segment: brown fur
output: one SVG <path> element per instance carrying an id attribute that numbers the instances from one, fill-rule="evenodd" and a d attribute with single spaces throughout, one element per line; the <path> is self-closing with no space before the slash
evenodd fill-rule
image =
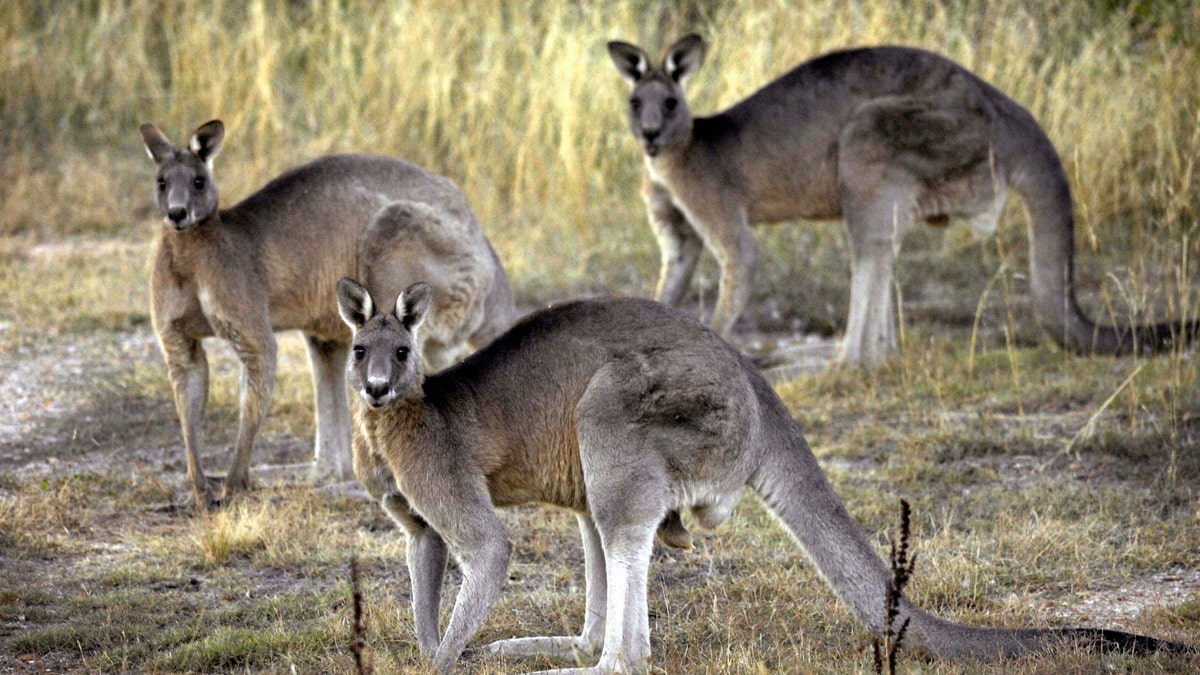
<path id="1" fill-rule="evenodd" d="M 314 477 L 349 478 L 351 423 L 344 382 L 344 364 L 351 335 L 329 301 L 338 279 L 348 274 L 362 275 L 381 296 L 393 295 L 416 279 L 431 279 L 438 288 L 424 352 L 434 368 L 448 365 L 469 343 L 478 347 L 508 327 L 515 314 L 507 279 L 462 193 L 450 181 L 398 159 L 361 155 L 329 156 L 290 170 L 232 208 L 220 210 L 211 165 L 223 144 L 224 127 L 217 119 L 198 128 L 186 148 L 176 147 L 152 124 L 140 128 L 148 152 L 158 167 L 157 203 L 164 217 L 151 276 L 151 317 L 164 353 L 183 431 L 191 489 L 199 506 L 216 501 L 198 461 L 209 371 L 201 339 L 214 335 L 230 342 L 242 365 L 240 418 L 233 462 L 224 484 L 225 497 L 248 486 L 251 446 L 267 409 L 275 379 L 276 331 L 294 329 L 304 332 L 313 366 L 316 418 Z"/>
<path id="2" fill-rule="evenodd" d="M 837 358 L 848 363 L 878 364 L 897 350 L 893 281 L 895 258 L 905 231 L 920 219 L 940 227 L 953 219 L 966 221 L 978 237 L 993 234 L 1009 187 L 1022 194 L 1030 215 L 1031 289 L 1036 317 L 1054 339 L 1073 351 L 1109 353 L 1165 350 L 1200 333 L 1200 320 L 1121 328 L 1094 324 L 1078 307 L 1073 283 L 1073 211 L 1068 180 L 1054 146 L 1029 112 L 980 78 L 942 56 L 912 48 L 885 46 L 832 52 L 801 64 L 728 109 L 707 117 L 692 117 L 682 88 L 703 62 L 706 45 L 700 35 L 687 35 L 671 46 L 657 66 L 640 47 L 615 40 L 607 45 L 615 67 L 633 86 L 629 110 L 630 127 L 645 149 L 644 199 L 663 258 L 655 297 L 669 305 L 681 302 L 702 251 L 712 252 L 720 267 L 720 287 L 710 325 L 727 337 L 749 300 L 757 254 L 751 225 L 797 219 L 845 219 L 851 248 L 851 294 L 846 333 Z"/>
<path id="3" fill-rule="evenodd" d="M 647 300 L 601 299 L 565 303 L 532 315 L 458 365 L 425 378 L 419 359 L 409 357 L 432 293 L 427 284 L 414 284 L 399 296 L 393 313 L 378 313 L 367 289 L 347 278 L 338 284 L 339 311 L 356 333 L 347 377 L 357 396 L 356 471 L 370 493 L 406 533 L 415 625 L 420 646 L 438 672 L 449 672 L 500 593 L 512 547 L 495 507 L 539 501 L 575 511 L 584 545 L 586 603 L 580 635 L 501 639 L 482 648 L 504 655 L 544 655 L 590 662 L 600 650 L 598 665 L 562 673 L 649 671 L 650 643 L 646 582 L 654 536 L 681 544 L 690 537 L 679 518 L 689 508 L 701 527 L 716 527 L 730 517 L 746 486 L 755 491 L 804 548 L 829 584 L 868 628 L 883 631 L 889 571 L 836 496 L 783 403 L 749 361 L 716 335 L 673 309 Z M 1008 630 L 969 627 L 938 619 L 901 598 L 895 623 L 910 622 L 905 644 L 942 657 L 1014 656 L 1065 642 L 1104 649 L 1179 650 L 1186 647 L 1123 633 L 1088 629 Z M 453 554 L 463 578 L 444 636 L 440 634 L 439 606 L 446 561 Z"/>

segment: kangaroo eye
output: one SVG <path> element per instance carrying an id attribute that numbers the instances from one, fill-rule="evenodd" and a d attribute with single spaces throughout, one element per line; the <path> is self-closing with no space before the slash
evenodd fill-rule
<path id="1" fill-rule="evenodd" d="M 678 104 L 678 98 L 671 97 L 664 100 L 664 106 L 667 111 L 673 111 L 677 108 Z"/>
<path id="2" fill-rule="evenodd" d="M 194 179 L 193 184 L 196 190 L 203 190 L 206 185 L 206 180 L 204 176 L 198 176 Z"/>
<path id="3" fill-rule="evenodd" d="M 163 178 L 158 178 L 157 183 L 157 187 L 160 192 L 165 192 L 167 188 L 167 181 Z"/>
<path id="4" fill-rule="evenodd" d="M 400 347 L 396 349 L 396 356 L 397 360 L 401 361 L 405 361 L 409 354 L 409 348 L 405 347 Z"/>
<path id="5" fill-rule="evenodd" d="M 642 104 L 642 100 L 638 98 L 634 98 L 630 100 L 630 106 L 632 111 L 636 113 L 641 110 Z"/>
<path id="6" fill-rule="evenodd" d="M 354 357 L 356 361 L 360 361 L 365 358 L 366 351 L 364 347 L 360 346 L 354 346 L 353 351 Z"/>

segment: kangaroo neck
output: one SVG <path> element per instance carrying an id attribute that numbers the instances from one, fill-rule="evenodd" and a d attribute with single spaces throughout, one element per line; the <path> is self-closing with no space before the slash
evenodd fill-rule
<path id="1" fill-rule="evenodd" d="M 164 223 L 160 226 L 160 255 L 165 254 L 170 261 L 169 269 L 176 274 L 192 274 L 198 266 L 204 266 L 206 260 L 214 256 L 218 258 L 216 269 L 220 269 L 229 264 L 233 264 L 232 260 L 220 261 L 222 250 L 229 248 L 224 242 L 228 234 L 223 230 L 221 217 L 218 211 L 214 212 L 185 230 L 177 230 Z"/>
<path id="2" fill-rule="evenodd" d="M 661 148 L 654 157 L 648 154 L 644 155 L 644 165 L 648 174 L 655 182 L 668 185 L 684 181 L 688 172 L 688 166 L 694 161 L 696 145 L 691 136 L 685 140 L 671 146 Z"/>
<path id="3" fill-rule="evenodd" d="M 418 431 L 431 426 L 443 427 L 441 413 L 424 400 L 424 396 L 415 396 L 399 400 L 381 408 L 372 408 L 364 404 L 358 405 L 362 429 L 368 436 L 373 447 L 381 447 L 398 442 L 406 444 L 418 436 Z"/>
<path id="4" fill-rule="evenodd" d="M 645 168 L 650 176 L 658 183 L 679 185 L 696 180 L 697 176 L 717 176 L 724 180 L 740 180 L 743 126 L 735 117 L 725 113 L 721 113 L 708 117 L 693 117 L 687 127 L 687 133 L 671 144 L 662 146 L 655 156 L 644 155 Z"/>

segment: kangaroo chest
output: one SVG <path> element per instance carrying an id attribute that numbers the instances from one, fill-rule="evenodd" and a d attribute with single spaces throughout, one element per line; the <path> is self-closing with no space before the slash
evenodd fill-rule
<path id="1" fill-rule="evenodd" d="M 746 160 L 734 153 L 723 154 L 695 149 L 671 158 L 647 158 L 645 164 L 648 181 L 669 193 L 674 206 L 682 212 L 695 227 L 706 228 L 705 224 L 728 221 L 744 213 L 747 224 L 770 223 L 796 219 L 832 219 L 841 217 L 842 211 L 836 187 L 837 173 L 834 158 L 820 155 L 804 157 L 785 157 L 779 149 L 764 148 L 762 152 Z"/>

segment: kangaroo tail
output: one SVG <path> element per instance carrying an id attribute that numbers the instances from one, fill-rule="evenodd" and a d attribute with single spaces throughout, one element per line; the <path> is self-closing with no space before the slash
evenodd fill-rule
<path id="1" fill-rule="evenodd" d="M 1075 294 L 1073 262 L 1074 254 L 1074 215 L 1068 178 L 1056 151 L 1049 139 L 1029 114 L 1023 110 L 1013 116 L 1025 140 L 1022 144 L 1022 157 L 1012 166 L 1010 185 L 1022 195 L 1028 212 L 1028 236 L 1030 248 L 1030 283 L 1035 313 L 1041 326 L 1063 347 L 1077 353 L 1121 354 L 1166 352 L 1178 345 L 1187 344 L 1200 338 L 1200 320 L 1174 321 L 1151 325 L 1113 326 L 1097 324 L 1080 310 Z"/>
<path id="2" fill-rule="evenodd" d="M 871 631 L 880 636 L 885 630 L 887 589 L 892 576 L 884 561 L 877 555 L 832 488 L 789 413 L 762 377 L 755 377 L 759 406 L 763 419 L 761 434 L 762 462 L 748 481 L 812 560 L 825 581 Z M 1188 647 L 1151 638 L 1114 631 L 1085 628 L 1061 629 L 1007 629 L 972 627 L 944 620 L 928 614 L 902 597 L 895 626 L 908 619 L 907 647 L 949 659 L 985 656 L 1016 655 L 1045 650 L 1057 644 L 1074 644 L 1103 651 L 1188 651 Z"/>
<path id="3" fill-rule="evenodd" d="M 1187 645 L 1141 635 L 1106 629 L 1085 627 L 1026 629 L 1006 629 L 965 626 L 931 616 L 905 601 L 911 620 L 909 635 L 916 633 L 911 644 L 905 646 L 942 658 L 955 659 L 995 656 L 1013 657 L 1042 652 L 1056 648 L 1075 648 L 1101 653 L 1127 653 L 1141 655 L 1157 653 L 1180 654 L 1194 654 L 1197 650 Z"/>

